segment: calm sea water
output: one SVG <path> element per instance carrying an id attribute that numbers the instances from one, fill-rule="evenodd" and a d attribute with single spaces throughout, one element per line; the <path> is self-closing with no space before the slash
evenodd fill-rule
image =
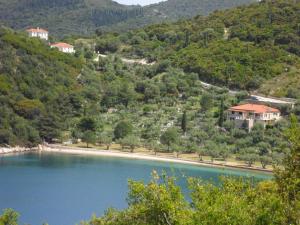
<path id="1" fill-rule="evenodd" d="M 7 208 L 12 208 L 18 211 L 21 215 L 20 219 L 22 224 L 40 225 L 45 222 L 51 225 L 70 225 L 77 224 L 82 220 L 88 220 L 93 214 L 100 215 L 109 207 L 121 209 L 127 206 L 126 202 L 126 198 L 128 190 L 127 183 L 128 179 L 141 180 L 146 182 L 150 180 L 152 171 L 155 170 L 159 172 L 165 171 L 169 174 L 179 177 L 178 183 L 187 194 L 186 183 L 184 177 L 189 176 L 207 179 L 217 182 L 219 176 L 223 175 L 236 176 L 245 176 L 254 177 L 258 179 L 271 179 L 269 175 L 258 173 L 236 170 L 209 168 L 211 167 L 200 167 L 178 164 L 161 162 L 92 156 L 86 156 L 44 153 L 40 154 L 31 153 L 22 155 L 8 156 L 4 156 L 0 157 L 0 210 Z"/>

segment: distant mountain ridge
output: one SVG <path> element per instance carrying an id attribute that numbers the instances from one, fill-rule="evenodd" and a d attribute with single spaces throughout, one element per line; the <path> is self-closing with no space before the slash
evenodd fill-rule
<path id="1" fill-rule="evenodd" d="M 137 28 L 154 23 L 177 20 L 183 18 L 188 18 L 199 14 L 206 15 L 215 10 L 233 7 L 238 5 L 247 4 L 256 0 L 171 0 L 143 7 L 139 6 L 126 6 L 110 0 L 54 0 L 50 1 L 46 0 L 0 0 L 0 23 L 15 29 L 23 29 L 32 26 L 37 26 L 44 27 L 57 36 L 62 36 L 70 34 L 84 35 L 93 33 L 97 29 L 101 29 L 115 31 L 125 31 L 129 29 Z"/>

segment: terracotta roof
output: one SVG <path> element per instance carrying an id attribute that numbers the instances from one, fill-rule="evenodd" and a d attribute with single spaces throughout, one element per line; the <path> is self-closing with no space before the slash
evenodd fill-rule
<path id="1" fill-rule="evenodd" d="M 44 29 L 38 28 L 31 28 L 26 30 L 28 32 L 45 33 L 48 33 L 48 31 Z"/>
<path id="2" fill-rule="evenodd" d="M 51 44 L 52 47 L 56 47 L 67 48 L 73 48 L 73 46 L 69 44 L 61 42 L 57 42 L 59 43 L 55 43 Z"/>
<path id="3" fill-rule="evenodd" d="M 275 112 L 281 112 L 278 109 L 269 107 L 264 105 L 254 104 L 242 104 L 244 105 L 235 106 L 228 109 L 231 111 L 248 112 L 260 113 Z"/>

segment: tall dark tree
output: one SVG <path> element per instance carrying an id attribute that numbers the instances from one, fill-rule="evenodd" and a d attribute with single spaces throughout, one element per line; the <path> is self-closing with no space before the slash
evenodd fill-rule
<path id="1" fill-rule="evenodd" d="M 190 43 L 190 32 L 187 28 L 187 30 L 185 30 L 185 35 L 184 48 L 188 46 Z"/>
<path id="2" fill-rule="evenodd" d="M 61 124 L 58 117 L 53 114 L 52 114 L 45 116 L 41 116 L 40 121 L 39 119 L 38 127 L 39 133 L 42 139 L 48 142 L 51 142 L 52 140 L 60 137 Z"/>
<path id="3" fill-rule="evenodd" d="M 187 117 L 186 112 L 185 110 L 182 116 L 181 124 L 181 128 L 184 134 L 186 134 L 187 130 Z"/>
<path id="4" fill-rule="evenodd" d="M 225 120 L 225 116 L 224 111 L 225 110 L 224 103 L 224 98 L 222 98 L 221 101 L 219 109 L 219 114 L 218 125 L 221 127 L 223 127 L 223 124 Z"/>
<path id="5" fill-rule="evenodd" d="M 80 131 L 82 132 L 89 131 L 94 131 L 95 133 L 96 129 L 96 122 L 93 118 L 87 117 L 85 117 L 81 119 L 78 125 L 77 125 Z"/>

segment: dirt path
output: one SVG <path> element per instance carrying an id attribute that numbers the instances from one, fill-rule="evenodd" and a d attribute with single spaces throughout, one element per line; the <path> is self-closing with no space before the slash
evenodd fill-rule
<path id="1" fill-rule="evenodd" d="M 122 62 L 129 64 L 137 64 L 151 66 L 156 64 L 156 62 L 148 63 L 149 62 L 145 59 L 130 59 L 122 57 L 121 58 L 119 58 L 123 61 Z M 96 62 L 98 62 L 100 57 L 104 58 L 108 57 L 108 55 L 102 54 L 98 54 L 98 56 L 93 60 Z"/>

